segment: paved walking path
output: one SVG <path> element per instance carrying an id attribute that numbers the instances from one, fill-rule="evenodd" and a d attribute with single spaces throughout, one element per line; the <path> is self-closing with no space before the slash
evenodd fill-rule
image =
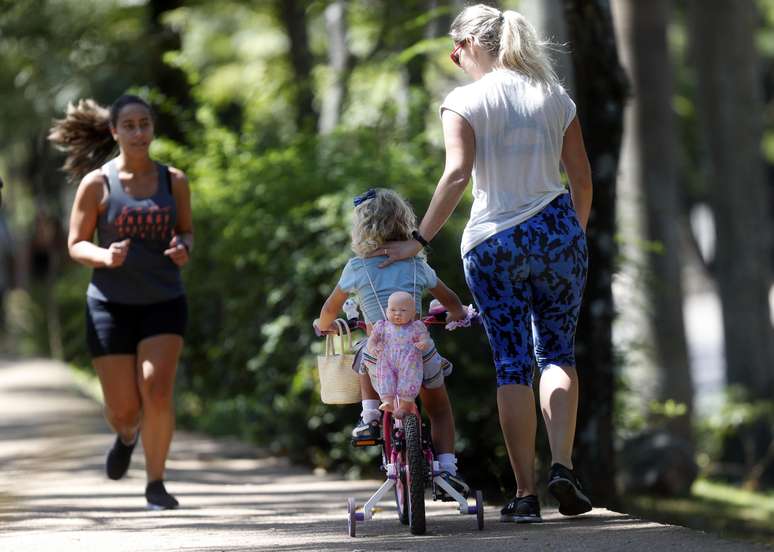
<path id="1" fill-rule="evenodd" d="M 177 432 L 168 465 L 168 488 L 180 499 L 182 507 L 176 511 L 150 512 L 145 509 L 142 452 L 138 446 L 128 478 L 114 482 L 104 477 L 104 454 L 112 439 L 101 417 L 99 405 L 79 390 L 65 366 L 49 361 L 0 362 L 0 552 L 31 552 L 290 551 L 398 551 L 419 550 L 468 551 L 637 551 L 670 550 L 711 552 L 772 550 L 766 547 L 725 541 L 687 529 L 657 524 L 601 509 L 571 521 L 552 510 L 544 511 L 545 523 L 531 526 L 498 523 L 498 506 L 487 505 L 485 531 L 476 531 L 474 516 L 458 516 L 448 504 L 428 502 L 428 535 L 413 537 L 397 521 L 389 503 L 372 521 L 358 526 L 358 538 L 346 536 L 345 498 L 353 494 L 361 504 L 378 485 L 378 481 L 346 481 L 330 476 L 318 476 L 276 458 L 261 458 L 255 449 L 243 444 Z"/>

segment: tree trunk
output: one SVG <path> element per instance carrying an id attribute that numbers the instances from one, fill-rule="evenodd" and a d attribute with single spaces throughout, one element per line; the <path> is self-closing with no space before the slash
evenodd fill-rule
<path id="1" fill-rule="evenodd" d="M 401 81 L 403 89 L 400 93 L 402 107 L 399 113 L 400 122 L 405 125 L 407 139 L 412 140 L 423 133 L 426 127 L 425 121 L 429 108 L 430 97 L 425 80 L 425 70 L 427 62 L 427 54 L 419 52 L 410 57 L 402 69 L 402 76 Z M 398 51 L 408 48 L 424 39 L 436 37 L 435 33 L 440 32 L 440 26 L 431 19 L 425 26 L 416 26 L 415 20 L 438 7 L 438 0 L 411 0 L 393 4 L 395 8 L 392 13 L 396 17 L 399 27 L 403 29 L 402 33 L 393 35 L 395 40 L 394 45 Z"/>
<path id="2" fill-rule="evenodd" d="M 626 91 L 626 78 L 619 64 L 609 2 L 602 0 L 563 0 L 569 32 L 576 87 L 576 103 L 591 166 L 594 185 L 594 202 L 588 227 L 589 273 L 578 329 L 576 353 L 581 395 L 575 452 L 578 470 L 597 506 L 615 504 L 616 496 L 614 483 L 615 469 L 612 425 L 614 389 L 614 365 L 611 330 L 614 313 L 611 285 L 616 249 L 614 238 L 616 197 L 615 187 L 622 134 L 623 110 Z"/>
<path id="3" fill-rule="evenodd" d="M 627 198 L 635 215 L 632 219 L 641 221 L 641 228 L 633 228 L 640 237 L 632 235 L 633 256 L 643 259 L 644 276 L 640 270 L 643 293 L 632 292 L 644 296 L 644 314 L 648 327 L 646 333 L 651 337 L 653 369 L 656 381 L 655 398 L 661 401 L 672 400 L 686 406 L 685 414 L 667 420 L 670 429 L 692 443 L 691 413 L 693 406 L 693 388 L 688 357 L 683 317 L 682 268 L 680 209 L 676 165 L 676 131 L 672 104 L 673 84 L 666 32 L 670 13 L 669 0 L 655 0 L 645 3 L 634 0 L 623 0 L 615 4 L 623 62 L 632 80 L 634 94 L 628 107 L 623 165 L 631 169 L 622 173 L 620 190 L 630 192 L 619 197 L 619 208 Z M 649 243 L 645 246 L 640 241 L 643 237 Z M 632 222 L 619 218 L 624 224 Z"/>
<path id="4" fill-rule="evenodd" d="M 532 23 L 542 36 L 557 45 L 558 49 L 552 54 L 554 68 L 572 97 L 575 96 L 573 68 L 570 50 L 561 46 L 569 41 L 567 25 L 564 17 L 562 0 L 522 0 L 519 5 L 519 9 L 528 20 Z"/>
<path id="5" fill-rule="evenodd" d="M 293 103 L 296 108 L 296 120 L 297 128 L 300 132 L 317 130 L 319 116 L 314 106 L 314 96 L 313 81 L 311 73 L 313 64 L 308 40 L 306 6 L 308 2 L 301 0 L 279 0 L 276 6 L 280 21 L 288 37 L 290 45 L 289 52 L 290 61 L 294 74 L 294 81 L 292 85 L 292 91 Z"/>
<path id="6" fill-rule="evenodd" d="M 163 23 L 163 17 L 165 13 L 184 6 L 184 0 L 152 0 L 148 3 L 149 17 L 149 29 L 148 33 L 152 46 L 149 50 L 149 71 L 148 80 L 158 88 L 164 96 L 171 99 L 177 109 L 169 110 L 159 110 L 156 114 L 156 124 L 158 132 L 180 143 L 185 143 L 185 138 L 182 121 L 179 120 L 179 114 L 192 105 L 193 101 L 190 92 L 190 86 L 185 72 L 164 62 L 164 53 L 181 49 L 181 41 L 179 33 Z"/>
<path id="7" fill-rule="evenodd" d="M 688 13 L 692 55 L 698 71 L 698 104 L 705 149 L 704 164 L 717 231 L 716 271 L 722 308 L 726 351 L 727 383 L 743 385 L 753 398 L 770 399 L 774 394 L 774 371 L 772 367 L 774 338 L 770 318 L 768 295 L 771 278 L 769 261 L 772 227 L 767 211 L 770 205 L 761 152 L 763 113 L 762 88 L 755 42 L 756 6 L 752 0 L 690 0 Z"/>
<path id="8" fill-rule="evenodd" d="M 331 73 L 331 83 L 323 98 L 319 124 L 320 133 L 324 134 L 333 130 L 339 123 L 346 97 L 351 69 L 351 58 L 347 43 L 347 26 L 346 17 L 348 0 L 335 0 L 325 9 L 324 14 L 325 23 L 328 39 L 329 64 Z"/>
<path id="9" fill-rule="evenodd" d="M 35 203 L 35 216 L 29 250 L 31 269 L 29 285 L 32 290 L 42 290 L 40 296 L 45 314 L 48 350 L 52 358 L 61 360 L 63 356 L 63 346 L 60 315 L 55 292 L 56 279 L 60 274 L 63 259 L 63 253 L 67 248 L 67 242 L 60 221 L 64 220 L 61 184 L 61 179 L 52 158 L 52 148 L 42 133 L 31 142 L 25 168 L 26 174 L 26 181 L 30 183 Z"/>

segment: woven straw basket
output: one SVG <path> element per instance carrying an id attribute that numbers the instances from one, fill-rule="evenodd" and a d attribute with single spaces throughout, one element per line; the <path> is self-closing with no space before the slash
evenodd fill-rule
<path id="1" fill-rule="evenodd" d="M 320 381 L 320 392 L 322 402 L 326 404 L 350 404 L 360 402 L 361 398 L 360 385 L 358 374 L 353 371 L 352 367 L 355 355 L 351 353 L 352 344 L 351 333 L 347 324 L 344 320 L 339 319 L 335 321 L 339 331 L 339 350 L 337 354 L 335 345 L 336 335 L 326 335 L 325 354 L 317 356 L 317 362 Z"/>

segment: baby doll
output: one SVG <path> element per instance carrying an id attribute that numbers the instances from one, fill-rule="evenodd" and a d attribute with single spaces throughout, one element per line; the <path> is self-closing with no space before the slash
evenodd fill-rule
<path id="1" fill-rule="evenodd" d="M 411 294 L 402 291 L 393 293 L 389 296 L 386 315 L 388 320 L 380 320 L 374 324 L 368 343 L 369 353 L 377 358 L 374 386 L 382 402 L 379 409 L 393 412 L 396 396 L 398 400 L 398 408 L 394 415 L 400 419 L 408 412 L 419 391 L 423 376 L 422 352 L 431 349 L 433 343 L 423 322 L 415 319 L 416 312 L 415 301 Z"/>

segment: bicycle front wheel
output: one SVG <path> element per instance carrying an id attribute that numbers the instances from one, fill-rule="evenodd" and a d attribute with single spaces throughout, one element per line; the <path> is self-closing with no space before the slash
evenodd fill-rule
<path id="1" fill-rule="evenodd" d="M 427 472 L 427 464 L 422 450 L 421 443 L 419 420 L 415 414 L 408 414 L 403 420 L 404 431 L 406 444 L 404 451 L 406 460 L 405 464 L 406 484 L 405 490 L 407 495 L 409 524 L 411 533 L 417 535 L 424 534 L 426 529 L 424 494 L 425 494 L 425 483 Z"/>

